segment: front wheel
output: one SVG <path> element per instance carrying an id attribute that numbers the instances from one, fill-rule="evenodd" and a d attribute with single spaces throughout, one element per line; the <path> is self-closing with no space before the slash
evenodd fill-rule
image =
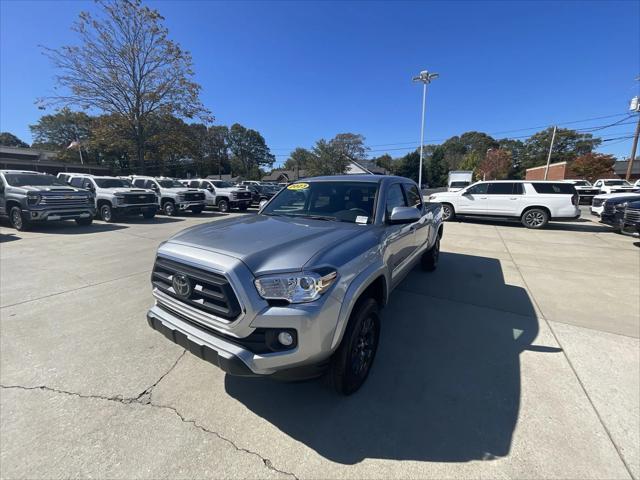
<path id="1" fill-rule="evenodd" d="M 170 201 L 166 201 L 163 205 L 163 211 L 165 215 L 170 216 L 175 216 L 176 212 L 176 208 L 174 202 Z"/>
<path id="2" fill-rule="evenodd" d="M 19 231 L 24 231 L 28 229 L 30 225 L 29 219 L 24 217 L 21 208 L 17 206 L 13 206 L 10 211 L 10 222 L 12 227 Z"/>
<path id="3" fill-rule="evenodd" d="M 224 199 L 220 199 L 217 203 L 218 208 L 220 212 L 225 213 L 227 213 L 229 210 L 229 205 L 228 201 Z"/>
<path id="4" fill-rule="evenodd" d="M 156 210 L 154 209 L 147 209 L 149 210 L 145 210 L 142 212 L 143 218 L 148 219 L 152 219 L 154 218 L 156 214 Z"/>
<path id="5" fill-rule="evenodd" d="M 194 214 L 201 214 L 204 209 L 204 207 L 202 206 L 195 206 L 191 207 L 191 212 Z"/>
<path id="6" fill-rule="evenodd" d="M 100 218 L 104 221 L 109 223 L 110 222 L 114 221 L 115 217 L 114 213 L 110 205 L 105 204 L 101 206 L 99 211 L 100 213 Z"/>
<path id="7" fill-rule="evenodd" d="M 377 302 L 373 299 L 369 298 L 358 304 L 351 316 L 343 338 L 339 347 L 331 359 L 329 370 L 327 374 L 329 382 L 338 393 L 349 395 L 357 391 L 364 383 L 369 373 L 375 357 L 379 341 L 380 331 L 380 322 Z"/>
<path id="8" fill-rule="evenodd" d="M 424 271 L 434 271 L 437 267 L 439 257 L 440 249 L 440 239 L 438 236 L 433 246 L 428 251 L 424 252 L 421 258 L 421 266 Z"/>
<path id="9" fill-rule="evenodd" d="M 549 215 L 545 210 L 537 208 L 532 208 L 523 213 L 521 218 L 521 222 L 526 228 L 537 229 L 544 227 L 548 223 L 549 219 Z"/>
<path id="10" fill-rule="evenodd" d="M 88 226 L 92 224 L 93 222 L 93 217 L 90 216 L 86 218 L 79 218 L 75 220 L 78 226 Z"/>
<path id="11" fill-rule="evenodd" d="M 449 221 L 454 219 L 455 217 L 455 212 L 453 206 L 449 204 L 445 203 L 442 204 L 443 216 L 443 221 Z"/>

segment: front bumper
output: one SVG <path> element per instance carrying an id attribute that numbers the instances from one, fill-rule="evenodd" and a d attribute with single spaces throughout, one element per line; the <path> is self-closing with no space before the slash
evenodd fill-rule
<path id="1" fill-rule="evenodd" d="M 193 207 L 197 207 L 201 206 L 203 209 L 206 205 L 206 201 L 205 200 L 201 200 L 199 201 L 187 201 L 179 202 L 179 201 L 175 204 L 179 211 L 180 210 L 187 210 Z"/>
<path id="2" fill-rule="evenodd" d="M 242 199 L 240 200 L 231 200 L 229 203 L 231 208 L 238 208 L 245 207 L 246 205 L 247 209 L 251 204 L 251 200 L 249 199 Z"/>
<path id="3" fill-rule="evenodd" d="M 144 211 L 148 211 L 152 210 L 157 213 L 158 209 L 158 206 L 155 202 L 151 204 L 131 205 L 117 205 L 113 207 L 113 211 L 117 213 L 126 215 L 133 214 L 139 214 Z"/>
<path id="4" fill-rule="evenodd" d="M 297 370 L 313 369 L 327 361 L 337 346 L 333 344 L 334 335 L 341 319 L 348 314 L 342 310 L 344 297 L 328 292 L 315 302 L 282 306 L 271 305 L 259 296 L 254 284 L 254 275 L 240 260 L 219 253 L 188 246 L 169 243 L 162 246 L 159 253 L 162 257 L 191 267 L 208 270 L 227 277 L 237 297 L 242 312 L 236 319 L 227 320 L 210 316 L 201 310 L 167 295 L 156 288 L 152 289 L 156 304 L 148 311 L 149 325 L 176 343 L 189 341 L 194 344 L 193 348 L 197 355 L 234 375 L 247 374 L 244 368 L 229 367 L 229 362 L 237 366 L 236 358 L 254 375 L 272 375 Z M 259 329 L 278 330 L 293 330 L 297 333 L 295 346 L 291 349 L 256 353 L 259 349 L 242 346 L 247 344 L 246 340 Z M 209 350 L 216 352 L 217 357 L 212 355 Z"/>
<path id="5" fill-rule="evenodd" d="M 91 218 L 95 216 L 96 212 L 95 208 L 91 206 L 84 206 L 80 207 L 61 208 L 41 209 L 34 209 L 26 211 L 23 211 L 23 216 L 27 217 L 31 221 L 48 221 L 69 220 L 73 220 L 85 218 Z"/>

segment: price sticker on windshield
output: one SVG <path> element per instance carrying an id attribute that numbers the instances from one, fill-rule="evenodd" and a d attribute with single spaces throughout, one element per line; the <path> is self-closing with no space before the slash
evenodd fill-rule
<path id="1" fill-rule="evenodd" d="M 309 184 L 307 183 L 294 183 L 296 184 L 292 184 L 287 187 L 288 190 L 304 190 L 309 188 Z"/>
<path id="2" fill-rule="evenodd" d="M 360 224 L 364 224 L 368 223 L 368 217 L 366 216 L 357 216 L 355 220 L 356 223 Z"/>

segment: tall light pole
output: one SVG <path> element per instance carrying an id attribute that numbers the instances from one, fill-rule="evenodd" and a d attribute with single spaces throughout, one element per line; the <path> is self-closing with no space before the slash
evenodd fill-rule
<path id="1" fill-rule="evenodd" d="M 439 73 L 431 73 L 426 70 L 422 70 L 419 75 L 413 78 L 414 82 L 423 82 L 422 116 L 421 125 L 420 158 L 418 181 L 420 191 L 422 191 L 422 174 L 423 158 L 424 136 L 424 130 L 425 116 L 426 104 L 427 84 L 431 83 L 431 81 L 439 77 Z"/>

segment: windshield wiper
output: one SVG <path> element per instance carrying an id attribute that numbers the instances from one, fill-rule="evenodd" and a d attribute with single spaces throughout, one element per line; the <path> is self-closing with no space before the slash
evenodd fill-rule
<path id="1" fill-rule="evenodd" d="M 316 220 L 331 221 L 342 221 L 337 218 L 332 216 L 312 215 L 295 215 L 300 217 L 307 218 Z"/>

